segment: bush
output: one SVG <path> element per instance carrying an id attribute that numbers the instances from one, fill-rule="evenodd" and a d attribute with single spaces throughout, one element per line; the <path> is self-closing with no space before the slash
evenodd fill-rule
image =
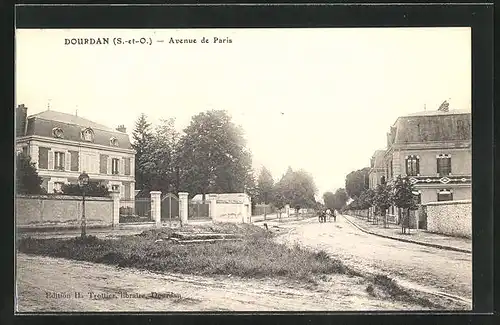
<path id="1" fill-rule="evenodd" d="M 101 185 L 97 182 L 91 182 L 85 187 L 85 194 L 88 196 L 101 197 L 105 197 L 109 196 L 109 190 L 105 185 Z M 82 196 L 82 190 L 79 184 L 73 184 L 64 184 L 62 187 L 62 194 L 65 195 Z"/>

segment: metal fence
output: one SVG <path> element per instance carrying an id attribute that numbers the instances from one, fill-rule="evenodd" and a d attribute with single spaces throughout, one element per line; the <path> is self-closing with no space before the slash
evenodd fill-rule
<path id="1" fill-rule="evenodd" d="M 137 198 L 133 201 L 129 201 L 123 200 L 119 202 L 121 206 L 119 211 L 120 217 L 120 223 L 135 222 L 147 222 L 152 221 L 151 208 L 151 200 L 148 198 Z"/>
<path id="2" fill-rule="evenodd" d="M 209 211 L 209 203 L 190 203 L 188 206 L 188 219 L 208 219 L 210 218 Z"/>

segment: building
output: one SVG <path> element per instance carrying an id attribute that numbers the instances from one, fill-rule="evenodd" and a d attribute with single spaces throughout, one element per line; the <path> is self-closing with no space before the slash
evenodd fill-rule
<path id="1" fill-rule="evenodd" d="M 470 111 L 454 110 L 447 109 L 435 111 L 426 111 L 399 117 L 390 129 L 387 135 L 387 149 L 384 155 L 385 178 L 389 182 L 399 175 L 408 176 L 414 187 L 417 201 L 423 204 L 438 201 L 471 199 L 471 170 L 472 158 L 471 115 Z M 388 213 L 396 214 L 396 210 L 393 206 Z"/>
<path id="2" fill-rule="evenodd" d="M 369 182 L 369 188 L 375 190 L 378 185 L 383 181 L 383 177 L 385 178 L 386 171 L 384 159 L 386 150 L 376 150 L 373 155 L 370 161 Z"/>
<path id="3" fill-rule="evenodd" d="M 64 183 L 77 183 L 78 176 L 84 171 L 88 173 L 90 180 L 108 186 L 109 190 L 119 191 L 121 199 L 125 202 L 130 199 L 133 203 L 135 195 L 135 152 L 132 148 L 129 137 L 124 127 L 120 126 L 115 130 L 78 116 L 49 110 L 27 117 L 27 107 L 21 105 L 16 108 L 16 150 L 30 155 L 31 161 L 35 163 L 38 173 L 43 181 L 42 186 L 50 193 L 59 192 Z"/>

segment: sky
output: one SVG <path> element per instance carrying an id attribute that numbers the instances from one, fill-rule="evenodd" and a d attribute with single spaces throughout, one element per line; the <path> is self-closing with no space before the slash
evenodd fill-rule
<path id="1" fill-rule="evenodd" d="M 81 116 L 113 128 L 123 123 L 130 135 L 139 114 L 145 113 L 154 125 L 161 118 L 175 118 L 178 130 L 185 128 L 193 115 L 211 109 L 228 110 L 234 122 L 244 128 L 248 146 L 253 153 L 254 167 L 257 171 L 265 165 L 278 181 L 288 168 L 305 170 L 313 176 L 320 196 L 326 191 L 332 191 L 345 186 L 345 177 L 349 172 L 368 166 L 373 152 L 386 147 L 386 134 L 398 116 L 425 110 L 436 110 L 444 100 L 448 100 L 452 109 L 471 109 L 471 28 L 334 28 L 328 29 L 214 29 L 70 30 L 16 30 L 15 41 L 15 105 L 26 104 L 29 115 L 49 109 Z M 65 45 L 72 38 L 109 38 L 109 45 Z M 152 44 L 112 44 L 115 38 L 139 41 L 143 38 Z M 196 39 L 196 43 L 169 43 L 171 39 Z M 213 42 L 215 37 L 232 41 L 223 43 Z M 200 43 L 204 36 L 210 43 Z"/>

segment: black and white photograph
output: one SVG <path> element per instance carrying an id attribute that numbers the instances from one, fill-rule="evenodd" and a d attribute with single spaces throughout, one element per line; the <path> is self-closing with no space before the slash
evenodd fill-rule
<path id="1" fill-rule="evenodd" d="M 15 29 L 15 309 L 16 313 L 105 312 L 247 312 L 472 311 L 472 72 L 471 27 L 425 27 L 374 28 L 38 29 Z"/>

